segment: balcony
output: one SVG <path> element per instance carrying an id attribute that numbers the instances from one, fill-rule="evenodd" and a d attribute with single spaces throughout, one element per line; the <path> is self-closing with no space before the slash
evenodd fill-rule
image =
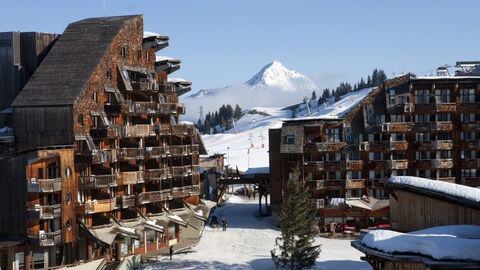
<path id="1" fill-rule="evenodd" d="M 306 180 L 307 184 L 311 191 L 312 190 L 320 190 L 324 189 L 325 185 L 325 181 L 323 180 Z"/>
<path id="2" fill-rule="evenodd" d="M 89 214 L 107 212 L 117 209 L 117 198 L 109 198 L 111 199 L 93 200 L 89 200 L 84 203 L 85 214 Z"/>
<path id="3" fill-rule="evenodd" d="M 362 170 L 363 168 L 363 164 L 364 164 L 363 160 L 347 160 L 346 163 L 346 169 L 349 170 Z"/>
<path id="4" fill-rule="evenodd" d="M 428 159 L 422 159 L 420 160 L 415 160 L 414 163 L 416 169 L 420 169 L 425 170 L 431 169 L 432 161 Z"/>
<path id="5" fill-rule="evenodd" d="M 157 114 L 158 110 L 158 103 L 152 102 L 129 102 L 125 104 L 126 110 L 127 113 L 132 114 Z"/>
<path id="6" fill-rule="evenodd" d="M 457 104 L 455 103 L 436 103 L 438 104 L 434 104 L 434 108 L 435 112 L 456 112 L 457 108 Z"/>
<path id="7" fill-rule="evenodd" d="M 178 103 L 162 103 L 158 104 L 158 112 L 159 114 L 168 115 L 173 115 L 177 114 Z"/>
<path id="8" fill-rule="evenodd" d="M 160 88 L 158 83 L 152 80 L 142 79 L 144 80 L 132 81 L 130 82 L 132 87 L 132 90 L 137 91 L 148 91 L 157 92 L 159 89 Z"/>
<path id="9" fill-rule="evenodd" d="M 388 160 L 387 163 L 387 168 L 391 170 L 407 169 L 408 167 L 408 161 L 407 159 L 403 159 L 401 160 Z"/>
<path id="10" fill-rule="evenodd" d="M 136 195 L 123 195 L 121 198 L 121 207 L 124 209 L 131 207 L 134 207 L 136 204 Z"/>
<path id="11" fill-rule="evenodd" d="M 476 121 L 476 122 L 465 123 L 461 123 L 461 129 L 465 131 L 477 131 L 475 130 L 480 129 L 480 121 Z"/>
<path id="12" fill-rule="evenodd" d="M 200 186 L 198 185 L 194 185 L 193 187 L 192 185 L 191 193 L 193 193 L 189 195 L 199 195 L 200 193 Z"/>
<path id="13" fill-rule="evenodd" d="M 166 136 L 171 135 L 171 129 L 170 125 L 166 125 L 160 124 L 161 125 L 157 125 L 156 131 L 159 136 Z"/>
<path id="14" fill-rule="evenodd" d="M 144 181 L 143 175 L 143 171 L 129 171 L 127 172 L 120 172 L 118 175 L 118 184 L 121 185 L 134 185 L 139 183 L 143 183 Z"/>
<path id="15" fill-rule="evenodd" d="M 177 112 L 175 112 L 179 115 L 187 113 L 186 112 L 186 108 L 185 104 L 181 103 L 178 103 L 177 106 Z"/>
<path id="16" fill-rule="evenodd" d="M 369 178 L 367 179 L 366 180 L 366 185 L 370 187 L 371 188 L 383 188 L 385 183 L 387 179 L 385 178 Z"/>
<path id="17" fill-rule="evenodd" d="M 38 234 L 28 234 L 28 238 L 35 243 L 40 246 L 51 246 L 58 245 L 62 243 L 62 235 L 61 230 L 57 230 L 59 231 L 51 232 L 41 232 Z"/>
<path id="18" fill-rule="evenodd" d="M 344 160 L 339 160 L 341 161 L 324 161 L 324 166 L 325 170 L 345 170 L 346 168 L 346 164 Z"/>
<path id="19" fill-rule="evenodd" d="M 92 175 L 88 176 L 79 176 L 79 184 L 80 188 L 101 188 L 108 187 L 117 186 L 117 175 Z"/>
<path id="20" fill-rule="evenodd" d="M 365 186 L 365 179 L 347 179 L 346 182 L 345 188 L 348 189 L 363 189 Z"/>
<path id="21" fill-rule="evenodd" d="M 172 177 L 170 169 L 170 167 L 165 167 L 167 168 L 151 169 L 145 170 L 144 175 L 144 179 L 146 182 L 151 181 L 158 181 L 165 180 Z"/>
<path id="22" fill-rule="evenodd" d="M 196 175 L 196 174 L 200 174 L 200 166 L 198 165 L 192 165 L 191 174 Z"/>
<path id="23" fill-rule="evenodd" d="M 439 169 L 448 169 L 453 168 L 453 160 L 451 159 L 432 159 L 431 161 L 432 165 L 431 163 L 432 168 Z"/>
<path id="24" fill-rule="evenodd" d="M 455 177 L 440 177 L 436 180 L 450 183 L 456 183 L 456 181 Z"/>
<path id="25" fill-rule="evenodd" d="M 471 103 L 460 103 L 457 105 L 457 109 L 458 113 L 469 113 L 473 112 L 474 113 L 480 110 L 480 102 L 475 102 Z"/>
<path id="26" fill-rule="evenodd" d="M 434 105 L 429 103 L 426 104 L 422 103 L 418 103 L 416 104 L 412 104 L 411 108 L 412 112 L 419 113 L 424 113 L 422 114 L 428 113 L 426 114 L 432 113 Z"/>
<path id="27" fill-rule="evenodd" d="M 480 177 L 462 177 L 461 180 L 462 184 L 472 187 L 476 187 L 480 186 Z"/>
<path id="28" fill-rule="evenodd" d="M 319 143 L 314 143 L 316 151 L 323 152 L 327 151 L 332 152 L 340 151 L 343 147 L 346 144 L 343 142 L 317 142 Z"/>
<path id="29" fill-rule="evenodd" d="M 119 126 L 117 127 L 119 135 L 119 136 L 124 137 L 141 137 L 156 136 L 155 129 L 154 125 L 146 124 L 137 124 L 139 125 L 135 125 Z"/>
<path id="30" fill-rule="evenodd" d="M 368 163 L 368 168 L 371 170 L 376 170 L 378 171 L 382 170 L 386 170 L 387 168 L 387 161 L 385 160 L 369 160 Z"/>
<path id="31" fill-rule="evenodd" d="M 192 144 L 191 146 L 191 150 L 192 154 L 197 155 L 199 154 L 199 145 L 197 144 Z"/>
<path id="32" fill-rule="evenodd" d="M 45 220 L 46 219 L 52 219 L 56 218 L 61 217 L 62 213 L 62 211 L 61 204 L 58 204 L 54 205 L 36 205 L 33 207 L 28 208 L 28 216 L 29 218 Z"/>
<path id="33" fill-rule="evenodd" d="M 325 188 L 330 189 L 344 189 L 346 185 L 345 183 L 345 179 L 326 179 L 325 178 L 324 183 Z"/>
<path id="34" fill-rule="evenodd" d="M 185 166 L 172 166 L 171 169 L 173 178 L 174 177 L 178 177 L 187 176 L 192 173 L 191 165 L 187 165 Z"/>
<path id="35" fill-rule="evenodd" d="M 117 162 L 117 153 L 116 149 L 107 149 L 105 150 L 92 150 L 91 155 L 92 164 L 96 164 L 111 163 Z"/>
<path id="36" fill-rule="evenodd" d="M 158 147 L 145 147 L 144 155 L 146 159 L 153 159 L 157 158 L 166 157 L 169 155 L 170 155 L 170 147 L 168 146 L 160 146 Z"/>
<path id="37" fill-rule="evenodd" d="M 176 187 L 172 188 L 172 194 L 173 198 L 183 198 L 189 196 L 190 189 L 187 187 Z"/>
<path id="38" fill-rule="evenodd" d="M 388 150 L 389 148 L 389 141 L 371 141 L 373 142 L 369 142 L 369 147 L 370 151 L 379 152 L 383 152 Z"/>
<path id="39" fill-rule="evenodd" d="M 196 130 L 194 125 L 190 124 L 175 124 L 177 125 L 172 125 L 172 129 L 171 134 L 180 136 L 183 135 L 193 135 L 195 130 Z"/>
<path id="40" fill-rule="evenodd" d="M 190 155 L 192 154 L 190 145 L 171 145 L 170 148 L 170 152 L 172 156 L 179 156 Z"/>
<path id="41" fill-rule="evenodd" d="M 304 170 L 307 171 L 315 172 L 316 171 L 320 171 L 324 169 L 324 162 L 322 161 L 306 161 L 304 165 Z"/>
<path id="42" fill-rule="evenodd" d="M 431 144 L 432 149 L 437 150 L 448 150 L 452 149 L 453 145 L 452 140 L 435 140 L 437 141 L 432 141 Z"/>
<path id="43" fill-rule="evenodd" d="M 43 192 L 41 193 L 56 192 L 61 190 L 61 178 L 47 179 L 38 179 L 32 178 L 27 180 L 27 192 L 38 193 Z"/>
<path id="44" fill-rule="evenodd" d="M 120 148 L 119 150 L 118 148 L 117 155 L 119 160 L 136 160 L 143 159 L 144 157 L 144 150 L 141 148 Z"/>
<path id="45" fill-rule="evenodd" d="M 407 151 L 408 147 L 408 142 L 406 141 L 390 141 L 389 144 L 389 150 L 394 151 Z"/>
<path id="46" fill-rule="evenodd" d="M 450 121 L 437 121 L 432 123 L 432 129 L 436 131 L 452 131 L 453 129 L 453 123 Z"/>
<path id="47" fill-rule="evenodd" d="M 386 123 L 387 125 L 387 130 L 390 132 L 398 132 L 403 133 L 409 131 L 410 131 L 411 127 L 409 123 L 405 122 L 389 122 L 391 123 Z"/>
<path id="48" fill-rule="evenodd" d="M 153 191 L 140 193 L 138 198 L 139 200 L 139 204 L 144 204 L 154 202 L 160 202 L 164 201 L 169 200 L 170 194 L 170 190 L 161 190 L 159 191 Z"/>
<path id="49" fill-rule="evenodd" d="M 100 127 L 92 127 L 90 130 L 90 135 L 94 138 L 115 138 L 120 136 L 124 136 L 122 134 L 122 126 L 104 126 Z"/>

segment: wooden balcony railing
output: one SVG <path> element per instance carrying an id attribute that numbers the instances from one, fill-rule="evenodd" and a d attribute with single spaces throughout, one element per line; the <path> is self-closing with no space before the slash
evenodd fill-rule
<path id="1" fill-rule="evenodd" d="M 369 142 L 369 147 L 370 151 L 381 152 L 385 151 L 389 149 L 389 141 L 371 141 L 373 142 Z"/>
<path id="2" fill-rule="evenodd" d="M 172 125 L 172 135 L 191 135 L 194 133 L 195 127 L 194 125 L 190 124 L 175 124 L 177 125 Z"/>
<path id="3" fill-rule="evenodd" d="M 457 106 L 457 104 L 455 103 L 436 103 L 434 107 L 435 112 L 456 112 Z"/>
<path id="4" fill-rule="evenodd" d="M 170 115 L 176 115 L 177 113 L 178 103 L 162 103 L 158 104 L 158 112 L 159 114 Z"/>
<path id="5" fill-rule="evenodd" d="M 129 102 L 124 105 L 126 105 L 127 113 L 134 114 L 156 114 L 158 111 L 158 103 L 152 102 Z"/>
<path id="6" fill-rule="evenodd" d="M 29 192 L 36 193 L 45 192 L 43 193 L 50 192 L 56 192 L 61 190 L 61 178 L 47 179 L 38 179 L 32 178 L 27 180 L 27 191 Z"/>
<path id="7" fill-rule="evenodd" d="M 118 130 L 119 136 L 124 137 L 142 137 L 155 136 L 156 134 L 154 125 L 146 124 L 138 124 L 136 125 L 118 126 Z"/>
<path id="8" fill-rule="evenodd" d="M 385 178 L 370 178 L 366 179 L 366 185 L 372 188 L 383 188 L 385 183 L 387 179 Z"/>
<path id="9" fill-rule="evenodd" d="M 144 157 L 144 149 L 140 148 L 119 148 L 117 154 L 118 152 L 118 159 L 123 160 L 134 160 L 143 159 Z"/>
<path id="10" fill-rule="evenodd" d="M 172 194 L 173 198 L 181 198 L 189 196 L 189 191 L 191 190 L 185 187 L 175 187 L 173 188 L 172 189 Z"/>
<path id="11" fill-rule="evenodd" d="M 346 169 L 349 170 L 362 170 L 363 168 L 363 164 L 364 164 L 363 160 L 347 160 L 346 163 Z"/>
<path id="12" fill-rule="evenodd" d="M 187 113 L 186 112 L 186 108 L 185 104 L 181 103 L 178 103 L 177 106 L 177 112 L 175 112 L 179 115 Z"/>
<path id="13" fill-rule="evenodd" d="M 361 189 L 365 187 L 365 179 L 347 179 L 345 183 L 345 188 L 348 189 Z"/>
<path id="14" fill-rule="evenodd" d="M 156 130 L 158 135 L 163 136 L 171 135 L 172 130 L 171 129 L 170 125 L 166 125 L 160 124 L 161 125 L 157 125 Z"/>
<path id="15" fill-rule="evenodd" d="M 387 163 L 387 168 L 393 170 L 403 169 L 407 169 L 408 167 L 408 161 L 407 159 L 404 159 L 400 160 L 388 160 Z"/>
<path id="16" fill-rule="evenodd" d="M 170 190 L 162 190 L 158 191 L 153 191 L 140 193 L 138 197 L 139 201 L 139 204 L 144 204 L 154 202 L 159 202 L 168 200 L 170 196 Z"/>
<path id="17" fill-rule="evenodd" d="M 445 182 L 454 183 L 456 183 L 456 181 L 455 177 L 439 177 L 437 180 Z"/>
<path id="18" fill-rule="evenodd" d="M 172 166 L 171 169 L 173 178 L 174 177 L 188 176 L 188 175 L 192 173 L 191 165 L 187 165 L 185 166 Z"/>
<path id="19" fill-rule="evenodd" d="M 169 155 L 170 155 L 170 147 L 168 146 L 159 146 L 157 147 L 145 147 L 145 149 L 144 154 L 145 158 L 158 158 L 165 157 Z"/>
<path id="20" fill-rule="evenodd" d="M 158 83 L 152 80 L 149 80 L 146 79 L 142 80 L 132 81 L 130 82 L 133 90 L 136 91 L 148 91 L 157 92 L 159 89 L 160 88 Z"/>
<path id="21" fill-rule="evenodd" d="M 345 170 L 346 168 L 346 163 L 344 160 L 341 160 L 337 161 L 324 161 L 324 168 L 327 170 Z"/>
<path id="22" fill-rule="evenodd" d="M 38 234 L 28 234 L 28 238 L 36 242 L 38 241 L 38 245 L 41 246 L 51 246 L 58 245 L 62 243 L 62 235 L 61 230 L 57 230 L 59 231 L 49 232 L 42 232 Z"/>
<path id="23" fill-rule="evenodd" d="M 326 179 L 325 178 L 324 183 L 325 188 L 332 189 L 344 189 L 346 184 L 345 183 L 345 179 Z"/>
<path id="24" fill-rule="evenodd" d="M 473 177 L 462 177 L 461 179 L 461 183 L 468 186 L 472 187 L 476 187 L 480 186 L 480 177 L 476 177 L 472 176 Z"/>
<path id="25" fill-rule="evenodd" d="M 144 175 L 144 181 L 148 182 L 149 181 L 156 181 L 165 180 L 172 177 L 170 167 L 167 167 L 165 168 L 151 169 L 145 170 Z"/>
<path id="26" fill-rule="evenodd" d="M 451 159 L 433 159 L 432 158 L 431 163 L 432 168 L 441 169 L 448 169 L 453 167 L 453 160 Z"/>
<path id="27" fill-rule="evenodd" d="M 323 180 L 308 180 L 306 181 L 310 189 L 315 190 L 320 190 L 325 188 L 325 181 Z"/>
<path id="28" fill-rule="evenodd" d="M 123 209 L 131 207 L 134 207 L 136 204 L 136 200 L 137 196 L 135 195 L 123 195 L 121 198 L 121 206 Z"/>
<path id="29" fill-rule="evenodd" d="M 117 162 L 117 153 L 116 149 L 108 149 L 104 150 L 92 150 L 91 154 L 92 160 L 92 164 L 96 164 L 109 163 Z"/>
<path id="30" fill-rule="evenodd" d="M 439 121 L 435 122 L 432 122 L 432 129 L 438 131 L 452 131 L 453 129 L 453 123 L 450 121 Z"/>
<path id="31" fill-rule="evenodd" d="M 390 141 L 389 144 L 389 150 L 394 151 L 407 151 L 408 147 L 408 142 L 406 141 Z"/>
<path id="32" fill-rule="evenodd" d="M 324 162 L 322 161 L 306 161 L 304 165 L 304 169 L 307 171 L 319 171 L 324 169 Z"/>
<path id="33" fill-rule="evenodd" d="M 462 123 L 461 124 L 461 129 L 467 131 L 474 131 L 478 129 L 480 129 L 480 121 L 476 121 L 478 122 Z"/>
<path id="34" fill-rule="evenodd" d="M 452 149 L 453 145 L 452 140 L 436 140 L 431 142 L 431 147 L 435 150 L 448 150 Z"/>
<path id="35" fill-rule="evenodd" d="M 199 145 L 197 144 L 192 144 L 191 146 L 191 150 L 192 154 L 199 154 Z"/>
<path id="36" fill-rule="evenodd" d="M 314 143 L 315 145 L 316 151 L 324 152 L 325 151 L 340 151 L 343 147 L 346 144 L 343 142 L 317 142 L 319 143 Z"/>
<path id="37" fill-rule="evenodd" d="M 79 184 L 81 188 L 99 188 L 117 186 L 117 175 L 91 175 L 89 176 L 79 176 Z"/>
<path id="38" fill-rule="evenodd" d="M 117 181 L 119 185 L 133 185 L 144 182 L 144 175 L 143 171 L 130 171 L 126 172 L 122 172 L 118 173 L 118 179 Z"/>
<path id="39" fill-rule="evenodd" d="M 404 122 L 389 122 L 391 123 L 387 123 L 387 130 L 390 132 L 406 132 L 411 130 L 411 126 L 410 123 Z"/>
<path id="40" fill-rule="evenodd" d="M 29 207 L 28 210 L 28 215 L 30 218 L 39 219 L 53 219 L 61 216 L 62 215 L 62 211 L 61 204 L 56 204 L 54 205 L 36 205 L 33 207 Z"/>
<path id="41" fill-rule="evenodd" d="M 188 155 L 192 154 L 190 145 L 175 145 L 170 146 L 170 152 L 172 156 L 177 156 Z"/>
<path id="42" fill-rule="evenodd" d="M 85 213 L 88 214 L 106 212 L 117 209 L 117 198 L 109 198 L 111 199 L 94 200 L 90 200 L 86 201 L 84 205 L 85 207 Z"/>

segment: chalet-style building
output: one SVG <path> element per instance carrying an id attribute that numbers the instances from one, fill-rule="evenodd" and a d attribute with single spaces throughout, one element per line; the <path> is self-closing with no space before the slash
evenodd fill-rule
<path id="1" fill-rule="evenodd" d="M 436 226 L 455 225 L 480 225 L 480 189 L 457 184 L 412 177 L 394 177 L 385 183 L 390 195 L 390 212 L 392 229 L 404 233 L 436 227 L 436 236 L 452 233 L 451 229 Z M 389 252 L 367 245 L 360 240 L 352 242 L 352 246 L 365 254 L 361 259 L 369 263 L 374 270 L 391 269 L 407 270 L 412 269 L 480 269 L 480 261 L 454 259 L 454 254 L 458 247 L 454 244 L 448 245 L 449 242 L 435 242 L 444 244 L 444 246 L 431 247 L 426 249 L 442 249 L 447 251 L 451 258 L 444 260 L 437 259 L 414 252 L 406 252 L 393 245 L 389 247 L 396 252 Z M 413 239 L 403 240 L 403 248 L 409 244 L 416 246 L 421 245 Z M 469 237 L 467 232 L 457 236 L 460 238 Z M 425 232 L 421 236 L 428 239 L 429 235 Z"/>
<path id="2" fill-rule="evenodd" d="M 15 143 L 15 154 L 0 160 L 0 240 L 8 238 L 23 241 L 13 252 L 24 252 L 24 267 L 29 270 L 34 263 L 32 253 L 44 253 L 44 267 L 68 264 L 100 258 L 117 261 L 129 254 L 143 253 L 182 241 L 182 233 L 192 234 L 190 224 L 199 230 L 208 216 L 211 205 L 199 199 L 200 185 L 199 154 L 207 152 L 194 125 L 179 123 L 179 116 L 185 113 L 185 105 L 178 102 L 178 96 L 190 91 L 190 83 L 183 81 L 169 81 L 167 76 L 179 68 L 179 60 L 156 58 L 155 52 L 169 45 L 168 37 L 143 32 L 143 16 L 135 15 L 86 19 L 70 24 L 57 40 L 31 78 L 12 103 L 12 120 Z M 9 255 L 8 265 L 15 263 Z"/>
<path id="3" fill-rule="evenodd" d="M 199 162 L 200 167 L 202 184 L 201 189 L 201 193 L 207 198 L 211 199 L 216 200 L 218 194 L 217 185 L 217 181 L 225 177 L 225 171 L 224 154 L 216 154 L 208 156 L 201 156 Z"/>
<path id="4" fill-rule="evenodd" d="M 316 201 L 320 225 L 326 225 L 331 222 L 349 223 L 349 220 L 355 220 L 357 229 L 383 223 L 388 217 L 388 194 L 384 188 L 385 179 L 391 176 L 402 175 L 416 176 L 472 186 L 480 186 L 479 158 L 480 104 L 480 76 L 446 75 L 427 77 L 417 77 L 412 74 L 406 74 L 386 81 L 374 89 L 358 104 L 339 118 L 314 117 L 285 121 L 281 129 L 270 130 L 270 174 L 272 186 L 271 202 L 274 210 L 281 204 L 288 177 L 297 164 L 301 165 L 302 178 L 312 191 L 312 198 Z"/>

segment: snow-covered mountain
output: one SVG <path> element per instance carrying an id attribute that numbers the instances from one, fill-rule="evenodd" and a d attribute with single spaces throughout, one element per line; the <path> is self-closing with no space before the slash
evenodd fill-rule
<path id="1" fill-rule="evenodd" d="M 265 66 L 251 78 L 244 83 L 239 85 L 234 85 L 213 89 L 203 89 L 189 96 L 181 97 L 181 102 L 186 103 L 188 109 L 184 119 L 191 121 L 195 121 L 199 118 L 200 106 L 203 106 L 203 112 L 216 111 L 223 104 L 239 105 L 246 110 L 255 107 L 280 107 L 300 102 L 305 96 L 309 97 L 314 90 L 318 92 L 318 88 L 312 80 L 306 76 L 296 71 L 287 69 L 283 64 L 277 61 L 273 61 Z"/>

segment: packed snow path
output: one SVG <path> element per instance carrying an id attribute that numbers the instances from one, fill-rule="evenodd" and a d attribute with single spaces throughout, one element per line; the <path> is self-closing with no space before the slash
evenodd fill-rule
<path id="1" fill-rule="evenodd" d="M 218 207 L 213 214 L 221 221 L 224 216 L 227 220 L 228 226 L 225 232 L 220 228 L 214 229 L 207 226 L 204 231 L 199 244 L 194 248 L 173 255 L 172 262 L 166 256 L 161 262 L 146 266 L 145 269 L 247 269 L 275 269 L 270 256 L 270 251 L 274 246 L 275 239 L 280 233 L 279 229 L 275 226 L 271 217 L 258 218 L 254 216 L 258 208 L 258 200 L 244 198 L 231 195 L 224 207 Z M 333 269 L 337 270 L 346 269 L 371 269 L 367 263 L 359 260 L 363 254 L 350 246 L 350 240 L 327 239 L 318 237 L 317 242 L 322 245 L 322 251 L 314 269 Z"/>

